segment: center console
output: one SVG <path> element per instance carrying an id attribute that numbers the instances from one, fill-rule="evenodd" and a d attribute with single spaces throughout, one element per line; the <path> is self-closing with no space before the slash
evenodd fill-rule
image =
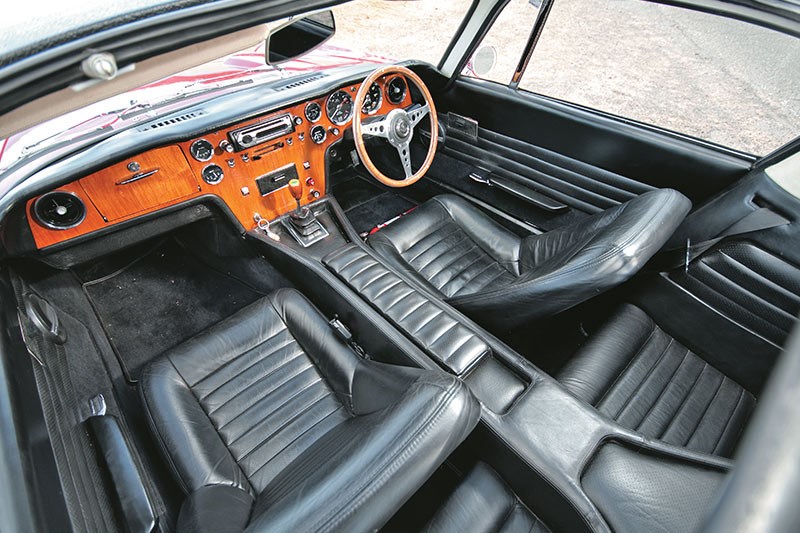
<path id="1" fill-rule="evenodd" d="M 442 368 L 464 380 L 482 404 L 481 422 L 462 448 L 472 451 L 457 453 L 450 460 L 465 472 L 477 462 L 489 464 L 527 507 L 552 529 L 575 531 L 639 531 L 660 528 L 671 530 L 698 526 L 732 464 L 729 460 L 696 453 L 647 438 L 616 423 L 573 396 L 558 383 L 471 320 L 385 264 L 356 235 L 333 197 L 312 207 L 314 216 L 326 229 L 328 235 L 306 246 L 295 240 L 293 220 L 283 218 L 278 241 L 261 230 L 250 234 L 261 242 L 264 255 L 271 263 L 282 264 L 295 275 L 293 281 L 332 309 L 348 309 L 340 317 L 365 347 L 368 356 L 389 363 Z M 394 345 L 374 346 L 372 331 L 383 328 L 394 331 Z"/>

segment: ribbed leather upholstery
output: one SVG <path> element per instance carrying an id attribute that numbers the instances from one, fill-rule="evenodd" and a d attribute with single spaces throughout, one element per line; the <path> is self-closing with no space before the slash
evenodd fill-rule
<path id="1" fill-rule="evenodd" d="M 731 456 L 756 403 L 754 396 L 666 333 L 643 310 L 627 304 L 596 334 L 592 337 L 558 374 L 558 378 L 566 388 L 624 426 L 637 430 L 647 436 L 699 452 L 725 456 Z"/>
<path id="2" fill-rule="evenodd" d="M 237 515 L 226 522 L 248 524 L 248 530 L 364 530 L 379 527 L 414 492 L 476 424 L 480 408 L 463 383 L 445 373 L 385 365 L 361 359 L 334 334 L 324 317 L 299 292 L 281 289 L 170 351 L 149 365 L 143 374 L 140 391 L 156 438 L 188 498 L 180 522 L 202 532 L 204 515 L 234 511 L 226 502 L 236 502 Z M 217 485 L 241 490 L 241 499 L 228 492 L 215 499 Z"/>
<path id="3" fill-rule="evenodd" d="M 521 502 L 494 470 L 484 463 L 478 463 L 456 489 L 423 530 L 430 533 L 458 533 L 467 531 L 475 533 L 487 532 L 520 533 L 546 533 L 550 530 L 534 515 Z"/>
<path id="4" fill-rule="evenodd" d="M 450 195 L 437 196 L 407 215 L 369 237 L 368 243 L 388 262 L 426 288 L 439 293 L 451 304 L 492 329 L 503 329 L 563 311 L 629 279 L 661 248 L 687 214 L 692 204 L 677 191 L 665 189 L 649 192 L 572 225 L 549 232 L 520 239 L 461 198 Z"/>
<path id="5" fill-rule="evenodd" d="M 455 374 L 463 374 L 476 365 L 482 358 L 490 353 L 489 346 L 465 326 L 448 315 L 439 303 L 435 303 L 357 246 L 351 244 L 332 253 L 323 259 L 324 263 L 344 281 L 407 334 L 426 352 Z"/>
<path id="6" fill-rule="evenodd" d="M 474 293 L 496 284 L 505 285 L 514 281 L 516 276 L 474 242 L 463 229 L 449 218 L 443 217 L 441 222 L 428 225 L 426 229 L 411 246 L 400 252 L 401 257 L 416 271 L 444 295 L 450 297 Z"/>
<path id="7" fill-rule="evenodd" d="M 283 321 L 274 321 L 259 330 L 258 337 L 231 339 L 238 344 L 226 353 L 228 357 L 216 359 L 196 374 L 201 379 L 188 384 L 225 444 L 256 492 L 260 492 L 278 472 L 324 434 L 349 418 L 344 406 L 327 384 L 311 359 L 294 339 Z"/>
<path id="8" fill-rule="evenodd" d="M 797 321 L 797 317 L 800 312 L 800 268 L 784 259 L 762 249 L 751 243 L 737 242 L 707 253 L 691 263 L 687 273 L 680 268 L 670 274 L 671 278 L 717 311 L 778 346 L 782 346 Z"/>

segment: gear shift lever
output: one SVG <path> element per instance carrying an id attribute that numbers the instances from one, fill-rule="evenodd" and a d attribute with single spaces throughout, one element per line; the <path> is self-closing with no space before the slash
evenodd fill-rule
<path id="1" fill-rule="evenodd" d="M 288 184 L 290 192 L 297 204 L 296 213 L 298 213 L 301 211 L 301 207 L 302 189 L 303 189 L 302 184 L 299 179 L 294 179 L 290 180 Z"/>
<path id="2" fill-rule="evenodd" d="M 290 220 L 293 227 L 302 235 L 309 235 L 318 230 L 317 224 L 313 224 L 317 220 L 310 208 L 306 206 L 301 206 L 301 202 L 303 191 L 302 182 L 298 179 L 291 179 L 288 184 L 289 190 L 297 205 L 296 209 L 290 213 Z"/>

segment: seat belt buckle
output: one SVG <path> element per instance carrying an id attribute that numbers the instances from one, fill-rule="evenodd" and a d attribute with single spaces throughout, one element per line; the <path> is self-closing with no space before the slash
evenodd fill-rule
<path id="1" fill-rule="evenodd" d="M 370 357 L 364 349 L 355 340 L 352 333 L 343 322 L 339 319 L 338 315 L 334 315 L 332 319 L 329 321 L 329 325 L 336 335 L 346 344 L 359 356 L 369 361 Z"/>
<path id="2" fill-rule="evenodd" d="M 334 315 L 332 319 L 328 322 L 330 326 L 341 340 L 348 344 L 350 344 L 353 340 L 353 336 L 350 331 L 339 318 L 338 315 Z"/>
<path id="3" fill-rule="evenodd" d="M 684 272 L 688 274 L 689 266 L 691 259 L 691 239 L 687 236 L 686 244 L 686 248 L 684 262 Z"/>

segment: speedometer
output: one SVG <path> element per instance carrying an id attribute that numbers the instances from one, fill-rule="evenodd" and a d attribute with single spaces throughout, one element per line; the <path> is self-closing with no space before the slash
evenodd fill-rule
<path id="1" fill-rule="evenodd" d="M 382 102 L 382 94 L 380 86 L 376 83 L 373 83 L 370 87 L 368 92 L 364 100 L 364 103 L 362 107 L 362 112 L 365 114 L 374 114 L 379 108 Z"/>
<path id="2" fill-rule="evenodd" d="M 353 101 L 351 96 L 343 90 L 339 90 L 329 96 L 326 103 L 326 111 L 329 119 L 335 124 L 340 126 L 346 123 L 352 115 L 353 109 Z"/>

